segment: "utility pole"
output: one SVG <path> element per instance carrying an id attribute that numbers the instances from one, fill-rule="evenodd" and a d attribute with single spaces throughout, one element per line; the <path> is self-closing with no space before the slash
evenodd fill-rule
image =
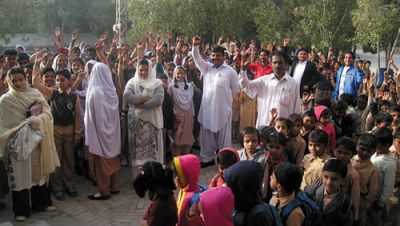
<path id="1" fill-rule="evenodd" d="M 128 20 L 128 15 L 127 11 L 128 5 L 128 1 L 126 0 L 116 0 L 116 22 L 114 26 L 113 27 L 114 32 L 119 31 L 120 36 L 118 45 L 119 44 L 120 45 L 127 40 Z"/>

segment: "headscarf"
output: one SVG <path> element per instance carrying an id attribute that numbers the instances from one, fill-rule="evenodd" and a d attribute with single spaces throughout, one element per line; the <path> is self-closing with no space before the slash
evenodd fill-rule
<path id="1" fill-rule="evenodd" d="M 204 220 L 205 226 L 233 226 L 233 221 L 232 216 L 234 205 L 234 195 L 229 187 L 222 187 L 210 189 L 200 194 L 200 206 L 201 210 Z"/>
<path id="2" fill-rule="evenodd" d="M 139 73 L 139 69 L 140 61 L 137 65 L 135 74 L 134 78 L 130 79 L 126 85 L 125 92 L 132 92 L 136 95 L 147 96 L 152 97 L 156 89 L 162 86 L 162 81 L 156 78 L 156 72 L 155 68 L 148 59 L 148 77 L 145 79 L 141 79 Z M 135 114 L 140 119 L 151 123 L 159 129 L 163 128 L 163 124 L 162 105 L 149 109 L 144 109 L 134 108 Z"/>
<path id="3" fill-rule="evenodd" d="M 17 44 L 15 48 L 16 51 L 18 48 L 21 48 L 22 50 L 23 53 L 24 51 L 25 53 L 26 49 L 23 45 L 19 44 Z"/>
<path id="4" fill-rule="evenodd" d="M 314 112 L 316 116 L 316 119 L 319 123 L 321 116 L 321 115 L 324 111 L 328 109 L 326 106 L 321 105 L 319 106 L 318 106 L 314 108 Z"/>
<path id="5" fill-rule="evenodd" d="M 52 67 L 54 70 L 55 71 L 61 70 L 60 69 L 59 67 L 58 69 L 57 63 L 58 59 L 60 56 L 64 56 L 66 58 L 67 62 L 66 69 L 71 72 L 71 67 L 70 60 L 67 56 L 62 54 L 58 54 L 53 60 Z"/>
<path id="6" fill-rule="evenodd" d="M 227 186 L 231 188 L 233 193 L 235 197 L 235 209 L 240 211 L 248 212 L 253 206 L 262 201 L 261 196 L 261 188 L 263 177 L 264 171 L 260 163 L 252 160 L 244 160 L 236 163 L 228 168 L 224 170 L 224 175 L 225 181 Z"/>
<path id="7" fill-rule="evenodd" d="M 40 92 L 37 89 L 31 88 L 28 84 L 26 89 L 22 91 L 18 91 L 11 81 L 10 75 L 7 75 L 7 82 L 10 90 L 0 98 L 0 157 L 3 156 L 5 144 L 21 127 L 28 123 L 30 119 L 26 117 L 27 108 L 34 103 L 41 104 L 43 113 L 38 116 L 30 116 L 33 117 L 37 117 L 41 122 L 40 128 L 45 135 L 39 147 L 40 155 L 40 172 L 33 172 L 32 181 L 38 182 L 43 178 L 47 178 L 60 164 L 55 146 L 53 130 L 53 118 L 50 107 Z M 25 181 L 24 184 L 30 184 L 31 181 Z M 26 187 L 21 188 L 26 190 Z"/>
<path id="8" fill-rule="evenodd" d="M 86 100 L 86 108 L 84 120 L 85 128 L 85 142 L 89 147 L 89 152 L 96 155 L 109 159 L 116 157 L 120 154 L 120 148 L 121 144 L 120 135 L 119 101 L 113 81 L 111 72 L 107 65 L 100 63 L 96 63 L 93 68 L 90 77 Z"/>
<path id="9" fill-rule="evenodd" d="M 193 88 L 192 84 L 187 82 L 187 78 L 183 79 L 186 81 L 181 82 L 176 79 L 177 72 L 179 69 L 183 69 L 186 74 L 186 70 L 181 66 L 177 66 L 174 70 L 174 74 L 172 83 L 170 83 L 170 88 L 172 91 L 172 95 L 174 102 L 179 108 L 183 110 L 187 110 L 192 106 L 193 96 Z"/>

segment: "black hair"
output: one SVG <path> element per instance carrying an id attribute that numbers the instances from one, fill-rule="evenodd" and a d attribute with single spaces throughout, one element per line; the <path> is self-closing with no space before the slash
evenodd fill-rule
<path id="1" fill-rule="evenodd" d="M 261 49 L 258 54 L 261 54 L 262 52 L 266 53 L 267 57 L 268 56 L 270 55 L 270 52 L 269 51 L 265 49 Z"/>
<path id="2" fill-rule="evenodd" d="M 186 73 L 187 73 L 185 68 L 182 66 L 178 66 L 173 70 L 177 70 L 181 69 Z M 189 88 L 185 77 L 184 82 L 184 90 L 187 90 Z M 174 81 L 174 86 L 175 88 L 179 88 L 178 83 L 178 82 L 175 78 Z"/>
<path id="3" fill-rule="evenodd" d="M 134 181 L 133 186 L 138 196 L 143 198 L 148 190 L 149 194 L 149 200 L 154 200 L 159 197 L 162 200 L 166 200 L 173 195 L 173 191 L 175 187 L 173 179 L 173 171 L 169 168 L 165 166 L 158 162 L 153 161 L 149 161 L 144 164 L 141 171 Z"/>
<path id="4" fill-rule="evenodd" d="M 394 133 L 394 139 L 400 139 L 400 127 L 396 128 L 396 129 Z"/>
<path id="5" fill-rule="evenodd" d="M 366 60 L 365 63 L 366 64 L 371 64 L 371 61 L 370 60 Z"/>
<path id="6" fill-rule="evenodd" d="M 149 64 L 148 60 L 144 59 L 141 59 L 138 64 L 139 65 L 145 65 L 149 66 Z"/>
<path id="7" fill-rule="evenodd" d="M 347 176 L 348 169 L 345 163 L 342 161 L 338 159 L 331 159 L 326 162 L 325 163 L 323 167 L 323 171 L 332 172 L 339 174 L 342 178 L 343 179 L 345 179 Z"/>
<path id="8" fill-rule="evenodd" d="M 77 58 L 73 58 L 71 61 L 71 65 L 73 62 L 77 62 L 80 63 L 83 67 L 85 65 L 84 60 L 83 62 L 82 58 L 76 57 Z"/>
<path id="9" fill-rule="evenodd" d="M 55 72 L 56 77 L 58 75 L 59 75 L 63 76 L 69 80 L 71 79 L 71 73 L 66 69 L 61 69 L 63 70 L 59 70 Z"/>
<path id="10" fill-rule="evenodd" d="M 10 70 L 9 68 L 8 75 L 11 78 L 12 75 L 21 74 L 25 77 L 23 78 L 26 78 L 26 73 L 24 69 L 24 68 L 16 66 L 14 68 L 13 66 Z"/>
<path id="11" fill-rule="evenodd" d="M 316 116 L 314 111 L 312 110 L 308 110 L 303 113 L 303 118 L 306 117 L 314 117 L 316 120 Z"/>
<path id="12" fill-rule="evenodd" d="M 277 132 L 275 128 L 272 126 L 263 126 L 260 130 L 259 128 L 259 133 L 261 138 L 265 140 L 269 143 L 270 142 L 269 138 L 270 134 L 275 133 L 273 132 Z"/>
<path id="13" fill-rule="evenodd" d="M 167 75 L 164 73 L 157 73 L 156 76 L 156 78 L 161 79 L 168 79 Z"/>
<path id="14" fill-rule="evenodd" d="M 353 60 L 354 58 L 355 60 L 355 55 L 352 51 L 348 51 L 343 55 L 345 56 L 347 54 L 351 54 Z"/>
<path id="15" fill-rule="evenodd" d="M 320 115 L 320 119 L 323 117 L 330 116 L 331 112 L 328 108 L 327 108 L 323 110 Z"/>
<path id="16" fill-rule="evenodd" d="M 277 57 L 283 57 L 281 58 L 285 59 L 285 55 L 284 57 L 285 54 L 280 51 L 274 51 L 272 52 L 271 52 L 270 56 L 271 60 L 273 56 L 274 58 L 274 56 Z"/>
<path id="17" fill-rule="evenodd" d="M 280 117 L 281 118 L 277 118 L 275 121 L 275 123 L 279 121 L 280 122 L 284 122 L 286 125 L 288 130 L 291 126 L 291 121 L 289 119 Z"/>
<path id="18" fill-rule="evenodd" d="M 75 47 L 71 50 L 74 51 L 79 51 L 77 52 L 81 53 L 81 51 L 79 47 Z"/>
<path id="19" fill-rule="evenodd" d="M 390 112 L 400 112 L 400 105 L 396 104 L 390 107 Z"/>
<path id="20" fill-rule="evenodd" d="M 353 104 L 354 100 L 353 96 L 350 94 L 344 93 L 340 95 L 339 99 L 345 101 L 348 106 L 351 106 Z"/>
<path id="21" fill-rule="evenodd" d="M 28 54 L 24 52 L 22 52 L 18 54 L 17 57 L 17 62 L 21 61 L 22 60 L 28 60 L 28 62 L 30 58 Z"/>
<path id="22" fill-rule="evenodd" d="M 364 133 L 360 135 L 358 139 L 358 144 L 364 145 L 370 148 L 375 149 L 376 149 L 377 143 L 378 142 L 376 138 L 373 134 L 368 133 Z"/>
<path id="23" fill-rule="evenodd" d="M 220 54 L 224 55 L 226 49 L 224 47 L 220 46 L 216 45 L 218 46 L 214 46 L 216 47 L 212 48 L 212 52 L 215 53 L 222 53 Z"/>
<path id="24" fill-rule="evenodd" d="M 389 114 L 391 113 L 385 112 L 380 111 L 380 112 L 377 113 L 374 118 L 375 120 L 375 124 L 378 124 L 386 122 L 390 124 L 393 122 L 393 117 Z"/>
<path id="25" fill-rule="evenodd" d="M 294 192 L 300 191 L 300 187 L 302 180 L 303 175 L 301 170 L 297 165 L 286 162 L 282 162 L 276 166 L 274 171 L 275 177 L 277 182 L 283 186 L 285 191 L 290 194 Z"/>
<path id="26" fill-rule="evenodd" d="M 16 50 L 12 49 L 7 49 L 4 51 L 4 55 L 7 57 L 8 56 L 17 56 L 18 52 Z"/>
<path id="27" fill-rule="evenodd" d="M 51 72 L 55 74 L 55 72 L 53 68 L 52 67 L 48 67 L 44 69 L 41 71 L 41 76 L 45 75 L 47 72 Z"/>
<path id="28" fill-rule="evenodd" d="M 391 107 L 391 103 L 387 100 L 381 100 L 380 105 L 380 106 L 384 106 L 383 105 Z"/>
<path id="29" fill-rule="evenodd" d="M 317 99 L 316 97 L 315 104 L 317 106 L 325 106 L 330 109 L 331 107 L 332 109 L 332 103 L 330 99 L 329 98 L 319 97 Z"/>
<path id="30" fill-rule="evenodd" d="M 286 138 L 284 134 L 275 132 L 276 133 L 271 133 L 269 136 L 269 143 L 273 144 L 277 144 L 281 145 L 281 146 L 286 148 L 288 144 L 288 140 Z"/>
<path id="31" fill-rule="evenodd" d="M 260 142 L 260 135 L 258 130 L 254 127 L 244 127 L 246 128 L 242 129 L 239 136 L 240 140 L 240 143 L 243 147 L 244 136 L 247 134 L 256 134 L 257 137 Z"/>
<path id="32" fill-rule="evenodd" d="M 241 159 L 238 159 L 237 155 L 231 151 L 230 151 L 226 149 L 221 149 L 218 153 L 216 157 L 216 160 L 217 164 L 224 165 L 222 166 L 228 167 L 239 161 Z"/>
<path id="33" fill-rule="evenodd" d="M 348 104 L 343 100 L 338 100 L 337 102 L 333 104 L 333 109 L 337 111 L 344 110 L 346 110 L 348 106 Z"/>
<path id="34" fill-rule="evenodd" d="M 296 113 L 292 113 L 291 116 L 290 114 L 288 119 L 291 121 L 291 125 L 292 127 L 294 123 L 298 122 L 302 124 L 303 124 L 302 116 L 301 115 Z"/>
<path id="35" fill-rule="evenodd" d="M 315 129 L 309 133 L 308 141 L 310 141 L 323 144 L 328 145 L 329 139 L 328 134 L 323 130 L 319 129 Z"/>
<path id="36" fill-rule="evenodd" d="M 367 103 L 368 99 L 368 96 L 365 94 L 361 94 L 357 97 L 357 101 L 359 99 L 364 99 Z"/>
<path id="37" fill-rule="evenodd" d="M 310 52 L 305 48 L 302 47 L 298 49 L 297 52 L 298 53 L 304 51 L 307 53 Z"/>
<path id="38" fill-rule="evenodd" d="M 351 151 L 354 156 L 356 153 L 356 142 L 352 139 L 348 137 L 344 136 L 342 137 L 336 141 L 336 148 L 340 146 L 344 146 L 346 149 Z"/>
<path id="39" fill-rule="evenodd" d="M 387 149 L 392 145 L 393 141 L 393 136 L 391 130 L 387 128 L 378 128 L 371 133 L 376 137 L 378 144 L 382 145 L 383 147 Z"/>

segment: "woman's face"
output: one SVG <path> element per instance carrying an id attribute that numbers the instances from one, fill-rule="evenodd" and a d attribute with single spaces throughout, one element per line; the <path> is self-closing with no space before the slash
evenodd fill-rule
<path id="1" fill-rule="evenodd" d="M 82 70 L 83 66 L 78 62 L 74 61 L 72 64 L 72 70 L 74 74 L 77 73 Z"/>
<path id="2" fill-rule="evenodd" d="M 17 73 L 19 74 L 15 74 L 11 75 L 11 81 L 13 85 L 17 91 L 24 91 L 27 87 L 27 82 L 25 76 L 23 74 Z"/>
<path id="3" fill-rule="evenodd" d="M 140 64 L 138 68 L 139 74 L 140 79 L 147 79 L 148 75 L 149 68 L 148 65 Z"/>
<path id="4" fill-rule="evenodd" d="M 67 60 L 64 56 L 60 56 L 57 61 L 57 67 L 60 69 L 66 69 L 67 67 Z"/>

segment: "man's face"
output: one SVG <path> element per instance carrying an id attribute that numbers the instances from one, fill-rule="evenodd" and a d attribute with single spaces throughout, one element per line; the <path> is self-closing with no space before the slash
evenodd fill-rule
<path id="1" fill-rule="evenodd" d="M 352 54 L 348 53 L 345 55 L 344 62 L 345 66 L 349 67 L 349 66 L 353 64 L 353 59 Z"/>
<path id="2" fill-rule="evenodd" d="M 266 64 L 268 64 L 268 54 L 267 56 L 266 51 L 265 53 L 264 51 L 260 53 L 259 56 L 260 62 L 265 65 Z"/>
<path id="3" fill-rule="evenodd" d="M 222 65 L 224 62 L 224 54 L 220 52 L 212 52 L 211 55 L 211 59 L 214 65 L 214 66 L 218 67 Z"/>
<path id="4" fill-rule="evenodd" d="M 272 68 L 274 72 L 275 75 L 283 76 L 285 73 L 285 63 L 283 57 L 279 56 L 273 56 L 272 59 Z"/>
<path id="5" fill-rule="evenodd" d="M 298 54 L 298 58 L 300 62 L 302 62 L 306 61 L 308 57 L 308 53 L 305 51 L 300 51 Z"/>

